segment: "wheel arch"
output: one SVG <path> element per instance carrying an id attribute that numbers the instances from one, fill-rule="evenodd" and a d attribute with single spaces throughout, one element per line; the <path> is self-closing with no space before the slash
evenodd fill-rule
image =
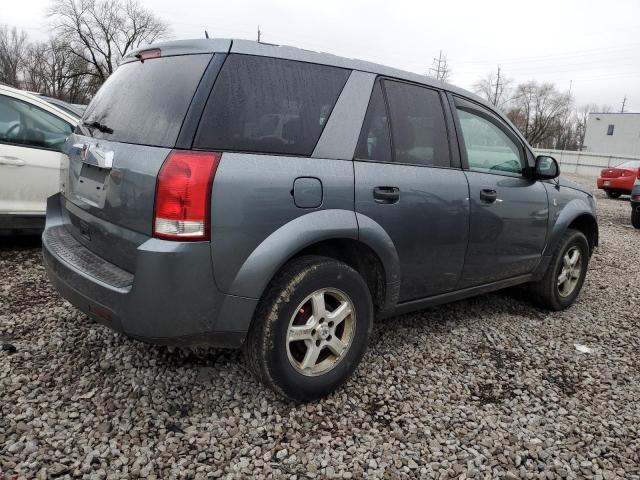
<path id="1" fill-rule="evenodd" d="M 594 248 L 598 246 L 599 240 L 599 233 L 597 221 L 595 216 L 589 205 L 584 201 L 580 199 L 574 199 L 568 203 L 557 215 L 557 217 L 550 228 L 548 239 L 540 264 L 534 273 L 534 279 L 541 279 L 547 269 L 554 252 L 560 241 L 568 229 L 574 229 L 583 233 L 587 239 L 589 244 L 590 256 L 593 252 Z"/>
<path id="2" fill-rule="evenodd" d="M 233 281 L 229 293 L 240 297 L 260 298 L 276 274 L 292 259 L 305 255 L 320 255 L 336 259 L 348 264 L 362 275 L 370 289 L 375 306 L 380 314 L 385 315 L 394 307 L 397 302 L 400 279 L 398 256 L 393 242 L 380 225 L 368 218 L 352 211 L 335 209 L 315 211 L 295 219 L 281 227 L 266 238 L 247 258 Z"/>
<path id="3" fill-rule="evenodd" d="M 593 252 L 595 247 L 597 247 L 599 242 L 599 234 L 597 221 L 593 215 L 589 213 L 582 213 L 574 218 L 567 227 L 567 229 L 572 229 L 580 231 L 585 235 L 589 243 L 590 253 L 591 255 Z"/>

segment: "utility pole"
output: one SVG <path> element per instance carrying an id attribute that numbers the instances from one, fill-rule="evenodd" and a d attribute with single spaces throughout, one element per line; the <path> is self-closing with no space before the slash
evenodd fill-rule
<path id="1" fill-rule="evenodd" d="M 496 83 L 495 84 L 495 88 L 493 102 L 492 102 L 494 106 L 497 106 L 498 102 L 498 96 L 500 91 L 501 94 L 500 72 L 501 74 L 500 66 L 498 66 Z"/>
<path id="2" fill-rule="evenodd" d="M 626 94 L 625 97 L 623 99 L 620 113 L 624 113 L 624 110 L 626 102 L 627 98 L 626 100 Z"/>
<path id="3" fill-rule="evenodd" d="M 260 42 L 261 40 L 261 34 L 260 27 L 258 24 L 257 35 L 257 41 Z"/>
<path id="4" fill-rule="evenodd" d="M 446 56 L 443 56 L 441 49 L 438 58 L 433 58 L 433 66 L 429 70 L 429 74 L 437 79 L 437 80 L 446 81 L 450 73 L 447 65 L 447 61 Z"/>

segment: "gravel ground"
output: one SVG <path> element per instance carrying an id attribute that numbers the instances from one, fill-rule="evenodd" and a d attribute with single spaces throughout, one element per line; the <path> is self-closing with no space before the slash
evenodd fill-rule
<path id="1" fill-rule="evenodd" d="M 0 478 L 203 478 L 207 477 L 370 478 L 518 478 L 640 478 L 640 343 L 638 335 L 640 284 L 640 233 L 630 227 L 628 200 L 607 200 L 599 193 L 600 248 L 595 253 L 583 292 L 572 309 L 554 314 L 531 307 L 522 289 L 480 297 L 391 319 L 376 326 L 365 362 L 344 388 L 322 402 L 300 406 L 283 401 L 252 379 L 239 352 L 216 350 L 188 352 L 138 343 L 92 322 L 60 298 L 49 285 L 41 264 L 38 239 L 7 239 L 0 247 L 0 380 Z M 574 344 L 588 346 L 590 353 L 579 353 Z"/>

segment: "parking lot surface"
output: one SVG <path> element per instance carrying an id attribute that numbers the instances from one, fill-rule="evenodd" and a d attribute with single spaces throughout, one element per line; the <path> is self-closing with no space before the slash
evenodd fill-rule
<path id="1" fill-rule="evenodd" d="M 145 345 L 94 323 L 58 296 L 46 279 L 37 238 L 10 238 L 0 242 L 0 415 L 0 478 L 207 478 L 211 477 L 342 478 L 456 478 L 462 475 L 468 478 L 640 478 L 640 247 L 640 232 L 630 227 L 628 199 L 610 200 L 597 192 L 601 245 L 592 258 L 584 289 L 573 308 L 555 314 L 530 306 L 525 288 L 483 296 L 378 322 L 361 367 L 345 387 L 323 401 L 300 406 L 281 400 L 251 377 L 239 352 L 218 350 L 188 351 Z"/>

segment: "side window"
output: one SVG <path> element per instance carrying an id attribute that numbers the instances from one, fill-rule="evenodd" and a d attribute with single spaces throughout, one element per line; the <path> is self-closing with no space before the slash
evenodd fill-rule
<path id="1" fill-rule="evenodd" d="M 612 136 L 614 132 L 614 124 L 609 124 L 607 130 L 607 134 L 608 136 Z"/>
<path id="2" fill-rule="evenodd" d="M 256 56 L 233 54 L 227 58 L 215 84 L 204 111 L 194 142 L 195 148 L 305 155 L 311 154 L 321 134 L 325 124 L 351 71 L 340 68 L 281 59 Z"/>
<path id="3" fill-rule="evenodd" d="M 404 163 L 446 167 L 450 167 L 450 155 L 444 114 L 439 93 L 434 90 L 413 85 L 391 81 L 384 81 L 388 101 L 395 162 Z"/>
<path id="4" fill-rule="evenodd" d="M 16 144 L 33 147 L 60 150 L 66 139 L 72 133 L 72 126 L 54 115 L 26 102 L 7 96 L 0 96 L 0 142 Z"/>
<path id="5" fill-rule="evenodd" d="M 458 107 L 457 111 L 460 122 L 470 170 L 485 172 L 496 173 L 513 176 L 520 176 L 523 172 L 523 152 L 520 144 L 493 122 L 473 111 Z"/>
<path id="6" fill-rule="evenodd" d="M 18 132 L 20 124 L 20 114 L 13 106 L 12 98 L 0 94 L 0 141 L 9 141 L 13 134 Z"/>
<path id="7" fill-rule="evenodd" d="M 373 160 L 387 162 L 392 162 L 389 125 L 381 86 L 380 82 L 376 82 L 371 97 L 356 150 L 355 155 L 356 159 Z"/>

